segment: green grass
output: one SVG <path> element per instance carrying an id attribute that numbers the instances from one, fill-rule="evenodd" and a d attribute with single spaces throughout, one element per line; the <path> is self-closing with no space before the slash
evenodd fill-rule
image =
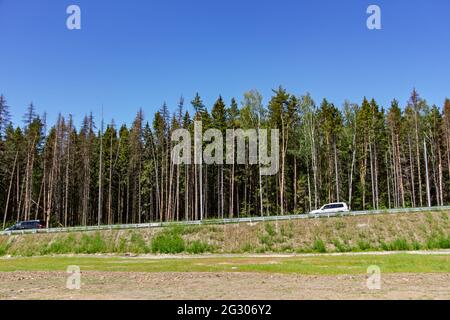
<path id="1" fill-rule="evenodd" d="M 327 275 L 348 274 L 365 274 L 369 266 L 378 265 L 383 273 L 450 273 L 450 255 L 428 255 L 394 254 L 392 255 L 336 256 L 325 255 L 306 257 L 227 257 L 204 257 L 198 258 L 164 259 L 125 258 L 115 257 L 70 257 L 66 256 L 46 257 L 12 258 L 0 258 L 0 272 L 25 271 L 65 271 L 68 265 L 79 265 L 82 271 L 165 272 L 261 272 Z"/>
<path id="2" fill-rule="evenodd" d="M 158 235 L 153 239 L 152 244 L 152 253 L 160 253 L 167 254 L 172 253 L 174 254 L 184 252 L 185 248 L 184 240 L 182 239 L 180 235 L 173 235 L 163 233 Z"/>
<path id="3" fill-rule="evenodd" d="M 210 252 L 211 252 L 215 249 L 213 247 L 206 243 L 198 240 L 194 240 L 189 246 L 187 246 L 186 250 L 188 253 L 195 254 L 200 254 Z"/>
<path id="4" fill-rule="evenodd" d="M 313 251 L 315 252 L 322 253 L 326 253 L 327 251 L 325 243 L 320 239 L 316 239 L 313 245 Z"/>
<path id="5" fill-rule="evenodd" d="M 304 253 L 363 252 L 450 249 L 450 225 L 448 212 L 437 212 L 433 213 L 416 213 L 394 216 L 375 216 L 364 218 L 366 226 L 362 229 L 358 227 L 360 219 L 352 217 L 340 218 L 318 221 L 300 221 L 268 222 L 251 225 L 216 226 L 212 225 L 188 226 L 174 224 L 166 228 L 155 230 L 132 230 L 89 232 L 76 232 L 64 234 L 46 234 L 7 236 L 0 237 L 0 256 L 20 256 L 24 257 L 65 254 L 100 254 L 104 253 L 121 254 L 136 254 L 157 253 L 172 254 L 187 253 L 191 254 L 212 253 L 276 253 L 293 252 Z"/>

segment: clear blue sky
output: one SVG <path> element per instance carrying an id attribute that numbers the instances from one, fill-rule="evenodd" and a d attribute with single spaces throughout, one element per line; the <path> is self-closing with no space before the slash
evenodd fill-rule
<path id="1" fill-rule="evenodd" d="M 181 94 L 189 102 L 198 90 L 209 108 L 220 93 L 228 102 L 234 95 L 240 102 L 243 92 L 257 88 L 268 101 L 272 89 L 282 85 L 295 94 L 310 92 L 318 103 L 324 96 L 339 106 L 346 99 L 360 103 L 363 96 L 374 97 L 386 108 L 394 97 L 404 105 L 412 88 L 416 87 L 429 103 L 441 107 L 446 96 L 450 96 L 450 0 L 444 0 L 327 0 L 122 0 L 0 0 L 0 92 L 6 96 L 17 125 L 31 100 L 36 105 L 38 114 L 47 111 L 50 122 L 54 120 L 59 111 L 64 114 L 72 113 L 79 125 L 84 114 L 92 111 L 98 118 L 103 103 L 105 120 L 115 119 L 116 123 L 130 123 L 141 106 L 148 120 L 165 100 L 174 109 Z M 80 5 L 82 12 L 82 31 L 69 31 L 66 27 L 66 7 L 71 4 Z M 372 3 L 382 8 L 382 31 L 371 31 L 366 28 L 366 9 Z"/>

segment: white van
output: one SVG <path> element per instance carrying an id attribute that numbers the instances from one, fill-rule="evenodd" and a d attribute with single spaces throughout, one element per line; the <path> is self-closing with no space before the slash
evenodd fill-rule
<path id="1" fill-rule="evenodd" d="M 327 204 L 317 210 L 314 210 L 310 213 L 312 214 L 337 213 L 345 212 L 349 212 L 349 209 L 347 204 L 345 203 L 330 203 L 332 204 Z"/>

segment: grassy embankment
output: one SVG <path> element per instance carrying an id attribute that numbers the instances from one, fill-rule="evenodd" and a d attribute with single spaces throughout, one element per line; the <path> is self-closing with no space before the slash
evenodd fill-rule
<path id="1" fill-rule="evenodd" d="M 430 212 L 426 213 L 411 213 L 391 215 L 381 215 L 324 219 L 302 220 L 250 224 L 190 226 L 186 227 L 180 226 L 163 229 L 128 230 L 81 233 L 21 235 L 0 238 L 0 256 L 38 256 L 60 254 L 92 254 L 101 253 L 130 254 L 164 253 L 168 254 L 187 253 L 191 254 L 210 253 L 306 253 L 378 251 L 392 251 L 446 249 L 450 248 L 450 212 Z"/>
<path id="2" fill-rule="evenodd" d="M 450 273 L 450 255 L 424 255 L 408 254 L 344 256 L 335 256 L 325 255 L 294 257 L 272 257 L 268 256 L 250 257 L 211 257 L 172 259 L 154 259 L 110 257 L 72 257 L 66 256 L 44 257 L 14 258 L 0 258 L 0 272 L 27 271 L 52 271 L 65 272 L 68 265 L 78 265 L 83 272 L 89 271 L 122 272 L 259 272 L 282 273 L 293 273 L 310 275 L 366 274 L 368 266 L 375 265 L 379 266 L 383 273 Z"/>

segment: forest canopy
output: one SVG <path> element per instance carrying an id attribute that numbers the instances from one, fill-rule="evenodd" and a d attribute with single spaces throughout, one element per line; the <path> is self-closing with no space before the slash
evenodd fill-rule
<path id="1" fill-rule="evenodd" d="M 216 218 L 294 214 L 306 213 L 326 203 L 344 201 L 354 210 L 411 207 L 441 206 L 450 203 L 450 100 L 446 99 L 442 106 L 430 105 L 414 89 L 404 105 L 395 99 L 385 110 L 373 99 L 363 98 L 360 104 L 348 102 L 339 107 L 324 98 L 318 105 L 309 94 L 297 96 L 281 87 L 274 91 L 267 105 L 263 105 L 261 95 L 255 90 L 245 93 L 241 103 L 234 98 L 227 103 L 221 96 L 212 106 L 206 107 L 198 93 L 186 108 L 183 97 L 173 111 L 165 104 L 149 119 L 145 120 L 143 110 L 139 110 L 131 126 L 115 124 L 114 120 L 107 124 L 101 118 L 97 126 L 91 113 L 85 116 L 79 128 L 75 126 L 72 116 L 60 114 L 55 124 L 47 124 L 45 116 L 37 115 L 33 103 L 28 106 L 22 127 L 10 121 L 10 108 L 5 97 L 0 95 L 0 209 L 3 227 L 17 221 L 39 219 L 46 221 L 47 226 L 66 226 L 192 220 Z M 202 131 L 213 127 L 225 133 L 227 129 L 279 129 L 279 172 L 273 176 L 262 176 L 259 165 L 243 164 L 174 164 L 169 157 L 175 145 L 171 140 L 171 131 L 180 128 L 194 131 L 194 121 L 202 121 Z"/>

